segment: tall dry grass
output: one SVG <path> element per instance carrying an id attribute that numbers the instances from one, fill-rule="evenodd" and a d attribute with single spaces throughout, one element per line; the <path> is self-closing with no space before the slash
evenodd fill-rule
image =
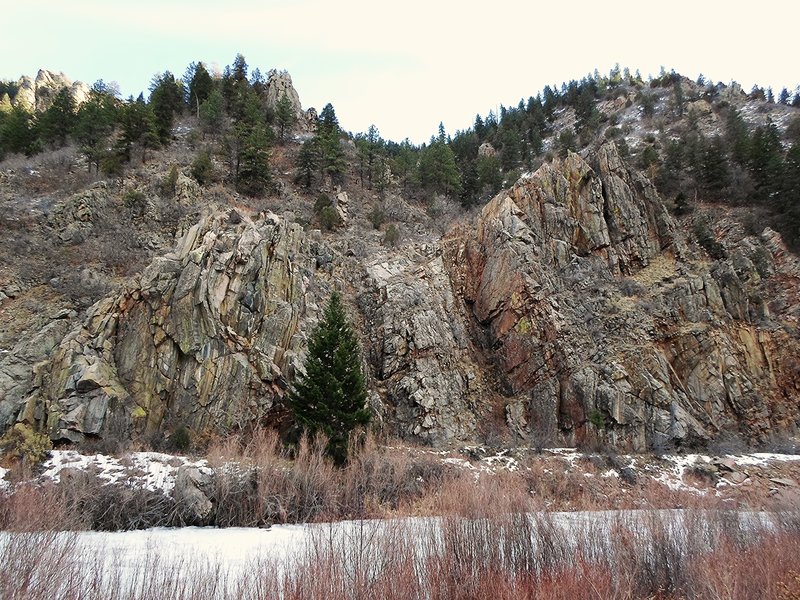
<path id="1" fill-rule="evenodd" d="M 273 430 L 262 429 L 243 437 L 232 436 L 210 445 L 206 456 L 215 473 L 201 488 L 213 507 L 202 518 L 167 494 L 133 485 L 109 485 L 92 473 L 69 472 L 58 485 L 18 485 L 10 498 L 0 497 L 0 529 L 14 528 L 13 522 L 30 519 L 26 504 L 46 506 L 49 521 L 38 528 L 120 530 L 197 525 L 262 527 L 274 524 L 320 522 L 353 519 L 443 515 L 477 516 L 488 510 L 494 514 L 533 511 L 688 508 L 718 509 L 730 506 L 714 495 L 676 491 L 644 475 L 633 483 L 601 477 L 609 465 L 587 462 L 575 468 L 533 457 L 514 471 L 487 472 L 444 461 L 438 454 L 379 445 L 371 435 L 363 436 L 350 450 L 351 461 L 343 468 L 337 467 L 325 456 L 325 439 L 303 439 L 295 448 L 287 449 Z M 765 498 L 755 498 L 750 505 L 763 507 Z"/>
<path id="2" fill-rule="evenodd" d="M 731 600 L 793 599 L 800 590 L 800 536 L 795 515 L 777 513 L 756 519 L 751 515 L 703 511 L 639 511 L 596 519 L 567 520 L 553 513 L 519 514 L 467 518 L 453 514 L 446 517 L 348 523 L 315 527 L 304 546 L 283 559 L 256 558 L 243 570 L 234 571 L 222 562 L 197 562 L 188 556 L 165 557 L 154 550 L 132 565 L 125 557 L 107 558 L 101 549 L 84 548 L 78 533 L 22 532 L 0 535 L 0 597 L 17 600 L 45 598 L 98 600 L 175 598 L 179 600 L 221 598 L 358 600 L 363 599 L 509 600 L 518 598 L 611 600 L 627 598 Z"/>

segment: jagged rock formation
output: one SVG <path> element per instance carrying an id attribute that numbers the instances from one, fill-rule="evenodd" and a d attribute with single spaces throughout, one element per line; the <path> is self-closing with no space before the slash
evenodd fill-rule
<path id="1" fill-rule="evenodd" d="M 53 438 L 78 441 L 95 436 L 150 436 L 185 426 L 194 432 L 230 430 L 255 421 L 279 420 L 282 394 L 303 359 L 305 334 L 333 285 L 344 290 L 362 340 L 373 405 L 382 427 L 397 434 L 441 445 L 484 438 L 502 429 L 533 441 L 566 444 L 599 440 L 631 451 L 672 443 L 694 444 L 734 429 L 758 439 L 772 429 L 790 429 L 798 421 L 800 381 L 798 329 L 800 264 L 772 230 L 740 239 L 723 260 L 713 261 L 686 241 L 648 180 L 622 162 L 612 143 L 585 159 L 573 153 L 525 176 L 486 205 L 473 224 L 456 227 L 439 241 L 366 256 L 341 243 L 269 213 L 252 220 L 235 212 L 213 213 L 185 233 L 174 251 L 153 261 L 132 286 L 95 304 L 77 328 L 58 318 L 40 341 L 0 358 L 0 423 L 23 419 L 47 429 Z"/>
<path id="2" fill-rule="evenodd" d="M 282 97 L 286 96 L 290 103 L 297 119 L 297 124 L 300 129 L 305 132 L 312 131 L 318 119 L 315 109 L 311 108 L 307 111 L 303 110 L 298 93 L 294 87 L 292 81 L 291 76 L 286 70 L 280 71 L 273 69 L 268 72 L 266 87 L 265 98 L 266 106 L 274 110 Z"/>
<path id="3" fill-rule="evenodd" d="M 68 89 L 76 105 L 82 104 L 88 97 L 90 90 L 88 85 L 79 81 L 73 82 L 63 73 L 55 73 L 41 68 L 34 80 L 27 76 L 21 77 L 18 83 L 19 87 L 13 103 L 29 110 L 44 111 L 51 105 L 53 100 L 60 90 L 64 88 Z"/>
<path id="4" fill-rule="evenodd" d="M 365 332 L 369 337 L 367 344 L 369 363 L 373 366 L 375 381 L 384 399 L 384 420 L 392 424 L 397 433 L 435 443 L 474 439 L 480 415 L 487 413 L 492 391 L 486 383 L 469 330 L 469 317 L 461 301 L 454 293 L 442 255 L 441 247 L 437 245 L 423 246 L 404 256 L 374 262 L 366 267 L 365 290 L 358 301 L 366 317 Z"/>
<path id="5" fill-rule="evenodd" d="M 510 399 L 507 411 L 514 427 L 523 436 L 558 430 L 569 444 L 598 435 L 615 445 L 639 450 L 671 441 L 696 442 L 714 437 L 723 429 L 739 428 L 756 437 L 774 428 L 791 427 L 797 419 L 800 381 L 795 363 L 800 347 L 796 333 L 796 307 L 771 314 L 762 278 L 778 270 L 793 290 L 797 285 L 796 266 L 771 230 L 731 251 L 729 258 L 711 265 L 687 253 L 686 245 L 648 180 L 624 166 L 612 144 L 606 144 L 593 156 L 594 168 L 574 153 L 523 178 L 511 189 L 498 195 L 481 213 L 475 230 L 462 230 L 448 258 L 459 289 L 487 337 L 483 348 L 492 355 Z"/>
<path id="6" fill-rule="evenodd" d="M 69 333 L 54 352 L 51 361 L 37 372 L 37 389 L 25 401 L 24 418 L 45 423 L 53 438 L 79 441 L 88 435 L 104 435 L 110 428 L 123 433 L 129 430 L 146 435 L 180 424 L 198 431 L 208 428 L 221 430 L 260 419 L 270 411 L 302 347 L 298 322 L 305 313 L 308 278 L 316 266 L 310 243 L 298 225 L 285 223 L 269 213 L 261 223 L 245 222 L 226 228 L 218 222 L 200 222 L 186 233 L 175 252 L 154 260 L 134 287 L 94 305 L 83 324 Z"/>

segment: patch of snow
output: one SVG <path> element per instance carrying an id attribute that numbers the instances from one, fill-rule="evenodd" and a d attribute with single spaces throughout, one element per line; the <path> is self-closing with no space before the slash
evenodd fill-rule
<path id="1" fill-rule="evenodd" d="M 653 477 L 654 480 L 663 484 L 673 491 L 687 491 L 695 494 L 704 495 L 705 491 L 686 484 L 683 480 L 684 474 L 689 467 L 700 462 L 710 462 L 710 458 L 706 456 L 697 454 L 688 454 L 686 455 L 669 455 L 664 457 L 665 461 L 672 463 L 671 469 L 665 469 L 660 475 Z"/>
<path id="2" fill-rule="evenodd" d="M 452 465 L 469 470 L 474 470 L 473 466 L 470 462 L 465 459 L 449 457 L 442 460 L 446 464 Z"/>
<path id="3" fill-rule="evenodd" d="M 492 470 L 494 470 L 498 467 L 509 471 L 517 471 L 519 468 L 519 464 L 517 460 L 511 456 L 508 455 L 508 450 L 504 450 L 493 456 L 486 457 L 481 461 L 484 463 Z"/>
<path id="4" fill-rule="evenodd" d="M 83 455 L 73 450 L 54 450 L 44 465 L 44 471 L 40 477 L 59 483 L 61 471 L 66 468 L 76 469 L 93 473 L 107 485 L 121 482 L 153 491 L 160 491 L 167 495 L 174 487 L 177 470 L 185 465 L 208 469 L 207 461 L 203 460 L 193 461 L 185 457 L 151 452 L 136 452 L 120 458 L 100 454 L 92 455 Z"/>
<path id="5" fill-rule="evenodd" d="M 611 477 L 617 478 L 619 477 L 619 473 L 617 473 L 617 471 L 613 469 L 609 469 L 609 470 L 604 472 L 599 475 L 603 478 L 613 478 Z"/>
<path id="6" fill-rule="evenodd" d="M 11 491 L 11 484 L 5 480 L 8 470 L 0 466 L 0 491 Z"/>
<path id="7" fill-rule="evenodd" d="M 583 456 L 583 454 L 579 452 L 574 448 L 550 448 L 544 450 L 569 462 L 571 468 L 575 466 L 575 462 Z"/>
<path id="8" fill-rule="evenodd" d="M 748 466 L 765 466 L 770 462 L 783 462 L 800 461 L 800 455 L 794 455 L 771 453 L 751 453 L 753 454 L 739 455 L 731 455 L 737 465 Z"/>

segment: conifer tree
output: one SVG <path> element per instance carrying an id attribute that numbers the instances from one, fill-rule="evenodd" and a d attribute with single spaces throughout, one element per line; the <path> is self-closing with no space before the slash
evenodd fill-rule
<path id="1" fill-rule="evenodd" d="M 162 75 L 157 75 L 152 79 L 150 90 L 150 103 L 155 121 L 156 130 L 161 144 L 166 145 L 169 141 L 175 114 L 181 114 L 184 104 L 184 92 L 181 80 L 177 81 L 172 73 L 167 71 Z"/>
<path id="2" fill-rule="evenodd" d="M 215 89 L 210 92 L 208 98 L 200 104 L 199 111 L 199 118 L 203 132 L 215 135 L 221 131 L 225 122 L 224 101 L 222 94 L 219 90 Z"/>
<path id="3" fill-rule="evenodd" d="M 319 151 L 321 172 L 323 176 L 328 175 L 334 183 L 340 181 L 345 171 L 346 165 L 344 155 L 340 142 L 340 136 L 341 132 L 333 106 L 329 102 L 321 112 L 314 141 Z"/>
<path id="4" fill-rule="evenodd" d="M 320 158 L 318 145 L 314 139 L 304 141 L 298 154 L 297 163 L 298 172 L 296 178 L 296 182 L 301 183 L 306 189 L 310 188 L 314 180 L 315 174 L 318 167 Z"/>
<path id="5" fill-rule="evenodd" d="M 136 100 L 125 105 L 121 111 L 119 120 L 122 128 L 121 135 L 117 143 L 118 149 L 125 159 L 130 161 L 133 147 L 137 145 L 141 148 L 142 163 L 146 162 L 146 153 L 148 149 L 158 148 L 160 144 L 160 139 L 155 116 L 150 105 L 145 104 L 142 100 Z"/>
<path id="6" fill-rule="evenodd" d="M 439 138 L 432 138 L 430 145 L 422 151 L 417 170 L 417 179 L 423 187 L 445 195 L 457 195 L 461 188 L 460 176 L 453 151 L 443 138 L 443 129 L 440 129 Z"/>
<path id="7" fill-rule="evenodd" d="M 252 196 L 260 196 L 266 192 L 272 180 L 269 164 L 269 147 L 270 137 L 264 124 L 256 124 L 246 135 L 242 141 L 236 180 L 236 187 L 239 192 Z"/>
<path id="8" fill-rule="evenodd" d="M 185 89 L 187 93 L 187 103 L 199 119 L 200 116 L 200 106 L 210 95 L 214 88 L 214 83 L 210 74 L 202 62 L 192 63 L 189 67 L 183 81 Z"/>
<path id="9" fill-rule="evenodd" d="M 14 153 L 24 153 L 30 155 L 35 153 L 36 134 L 33 115 L 23 107 L 16 105 L 9 113 L 5 114 L 0 131 L 0 148 L 3 152 Z"/>
<path id="10" fill-rule="evenodd" d="M 39 116 L 37 126 L 39 136 L 45 144 L 55 147 L 62 147 L 66 144 L 68 136 L 75 125 L 77 112 L 74 100 L 66 87 L 57 93 L 51 106 Z"/>
<path id="11" fill-rule="evenodd" d="M 297 423 L 309 436 L 321 431 L 328 439 L 327 453 L 339 464 L 346 462 L 349 433 L 355 428 L 369 423 L 370 413 L 366 406 L 367 394 L 364 377 L 361 369 L 359 344 L 353 331 L 346 318 L 339 293 L 334 292 L 331 296 L 322 319 L 311 335 L 305 367 L 305 373 L 298 376 L 287 398 L 288 404 L 293 413 Z"/>
<path id="12" fill-rule="evenodd" d="M 294 109 L 286 93 L 282 94 L 275 107 L 275 113 L 276 123 L 278 127 L 278 137 L 281 144 L 285 144 L 288 135 L 295 123 L 297 119 Z"/>
<path id="13" fill-rule="evenodd" d="M 119 116 L 119 109 L 117 100 L 111 95 L 98 89 L 94 89 L 90 92 L 88 100 L 79 107 L 76 117 L 77 121 L 73 129 L 72 134 L 79 146 L 81 152 L 87 159 L 89 172 L 94 164 L 95 171 L 99 172 L 100 164 L 107 150 L 108 140 L 113 131 L 116 122 Z"/>

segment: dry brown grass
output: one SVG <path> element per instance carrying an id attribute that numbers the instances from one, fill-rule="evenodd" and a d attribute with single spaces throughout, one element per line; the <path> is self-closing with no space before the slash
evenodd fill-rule
<path id="1" fill-rule="evenodd" d="M 445 461 L 440 453 L 378 444 L 372 436 L 366 436 L 351 449 L 351 462 L 344 468 L 335 467 L 325 456 L 325 440 L 303 440 L 295 449 L 285 448 L 274 430 L 257 430 L 245 437 L 218 439 L 208 447 L 207 458 L 215 473 L 202 488 L 214 508 L 202 519 L 177 503 L 171 496 L 137 486 L 107 485 L 93 474 L 76 472 L 56 485 L 22 486 L 9 498 L 0 500 L 0 528 L 26 519 L 26 502 L 52 507 L 50 524 L 40 526 L 66 529 L 124 530 L 161 526 L 200 525 L 258 527 L 274 524 L 322 522 L 352 519 L 453 515 L 473 518 L 534 511 L 578 511 L 685 508 L 690 509 L 779 508 L 776 502 L 743 491 L 735 501 L 686 489 L 674 490 L 644 474 L 628 478 L 604 476 L 612 464 L 620 463 L 620 459 L 598 455 L 570 462 L 557 456 L 533 455 L 519 458 L 515 470 L 487 470 L 487 462 Z"/>
<path id="2" fill-rule="evenodd" d="M 81 557 L 81 541 L 75 533 L 25 532 L 0 537 L 0 597 L 18 599 L 49 598 L 74 599 L 158 598 L 355 599 L 587 599 L 648 598 L 653 599 L 752 600 L 777 598 L 794 600 L 800 587 L 800 536 L 796 516 L 773 515 L 771 528 L 753 527 L 735 513 L 703 512 L 660 513 L 650 511 L 564 525 L 553 514 L 511 514 L 472 518 L 453 515 L 437 519 L 360 522 L 341 530 L 337 524 L 316 528 L 303 549 L 285 560 L 257 559 L 243 572 L 234 573 L 221 562 L 194 562 L 186 557 L 168 561 L 153 551 L 133 564 L 103 562 L 102 555 Z"/>

